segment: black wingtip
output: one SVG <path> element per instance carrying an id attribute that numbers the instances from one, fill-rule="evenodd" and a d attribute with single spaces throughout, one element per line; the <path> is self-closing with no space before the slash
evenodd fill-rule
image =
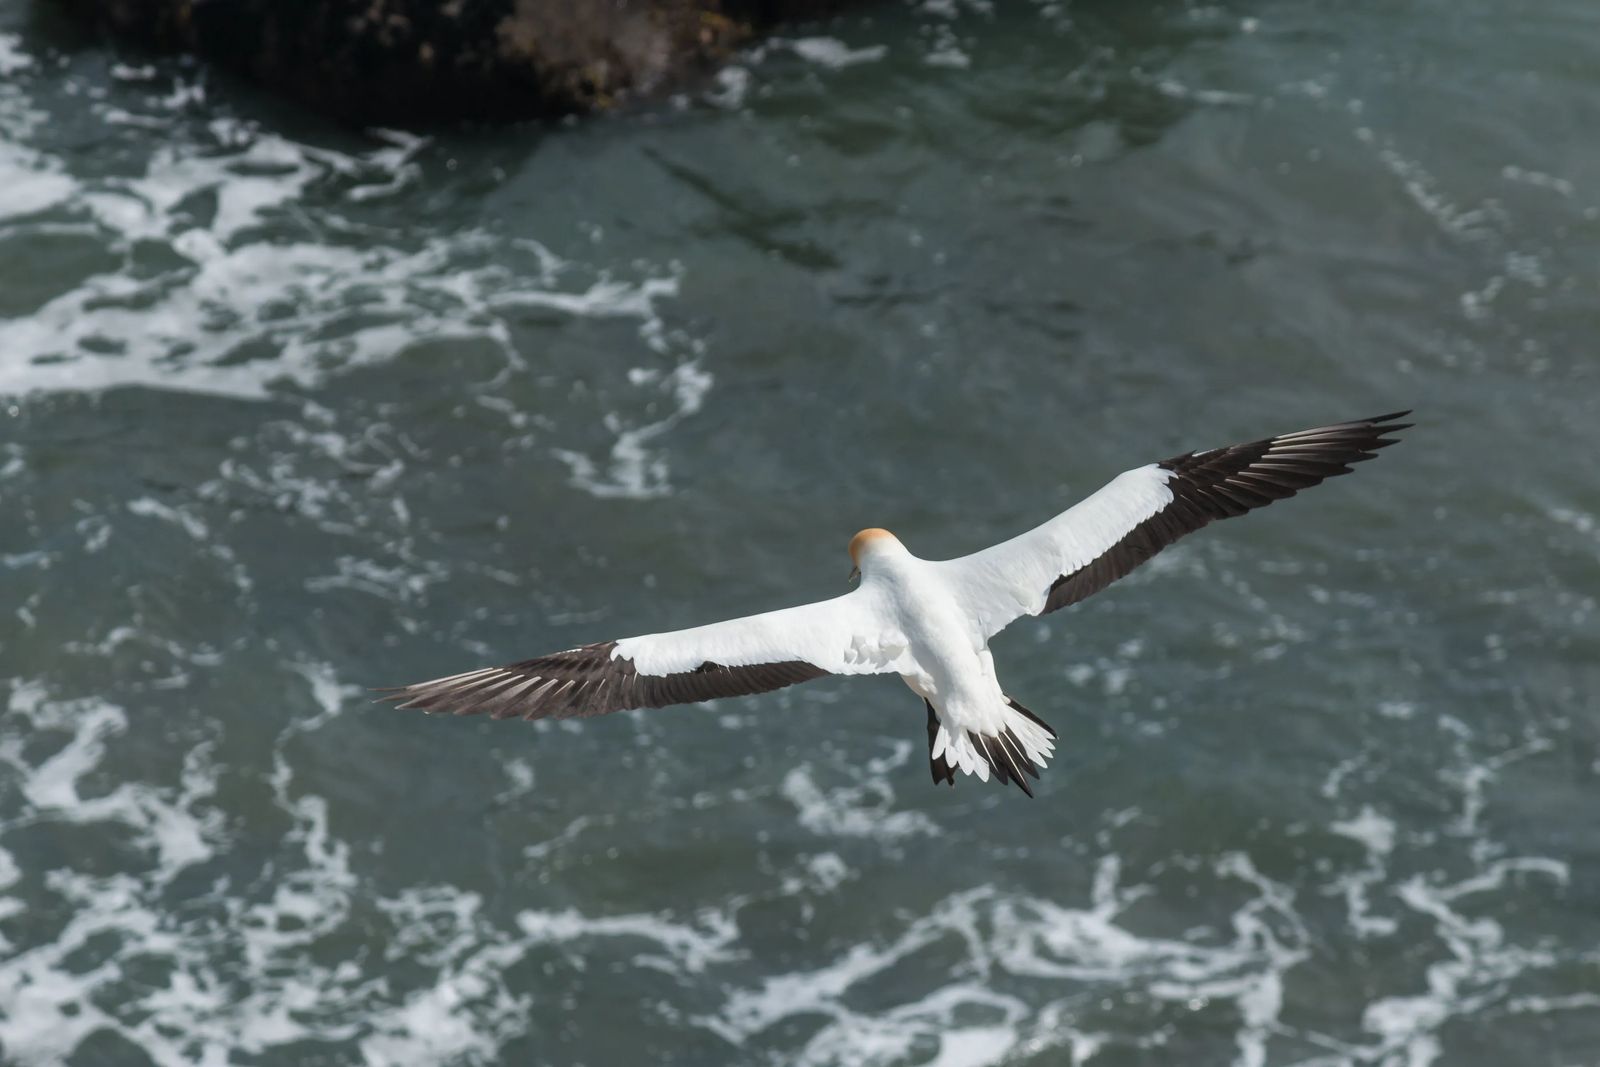
<path id="1" fill-rule="evenodd" d="M 1378 451 L 1398 443 L 1401 439 L 1397 436 L 1391 436 L 1414 427 L 1416 423 L 1404 423 L 1395 421 L 1409 415 L 1411 411 L 1407 410 L 1362 420 L 1352 425 L 1364 428 L 1374 434 L 1373 438 L 1360 442 L 1360 453 L 1347 459 L 1347 463 L 1358 462 L 1374 458 Z"/>

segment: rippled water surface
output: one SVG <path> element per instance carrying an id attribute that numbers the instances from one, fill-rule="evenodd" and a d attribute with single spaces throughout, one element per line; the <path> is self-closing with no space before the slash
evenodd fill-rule
<path id="1" fill-rule="evenodd" d="M 586 123 L 430 134 L 340 130 L 184 63 L 105 51 L 37 4 L 0 0 L 0 1060 L 17 1064 L 903 1064 L 1576 1065 L 1600 1058 L 1600 482 L 1600 17 L 1591 1 L 890 4 L 771 41 L 683 99 Z M 1406 406 L 1420 413 L 1407 441 L 1349 478 L 1189 540 L 1082 607 L 1014 627 L 995 646 L 1006 685 L 1063 735 L 1037 800 L 972 781 L 930 787 L 920 704 L 894 679 L 826 680 L 762 697 L 561 725 L 438 720 L 370 705 L 365 688 L 842 592 L 852 531 L 886 524 L 924 556 L 958 555 L 1036 522 L 1125 468 L 1176 452 Z"/>

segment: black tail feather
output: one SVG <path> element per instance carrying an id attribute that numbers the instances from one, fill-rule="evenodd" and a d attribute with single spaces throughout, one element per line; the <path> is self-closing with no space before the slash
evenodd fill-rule
<path id="1" fill-rule="evenodd" d="M 1033 762 L 1020 740 L 1009 728 L 1001 736 L 1001 740 L 1006 744 L 1016 766 L 1036 780 L 1040 778 L 1037 766 Z"/>
<path id="2" fill-rule="evenodd" d="M 979 753 L 984 757 L 996 779 L 1002 784 L 1015 783 L 1030 799 L 1034 795 L 1020 766 L 1025 763 L 1031 767 L 1031 763 L 1012 750 L 1020 748 L 1008 730 L 1004 735 L 979 735 L 969 733 L 969 737 L 976 743 Z"/>
<path id="3" fill-rule="evenodd" d="M 1027 780 L 1029 776 L 1038 781 L 1040 776 L 1038 767 L 1028 755 L 1024 746 L 1010 729 L 999 735 L 985 735 L 968 732 L 967 737 L 998 783 L 1013 783 L 1032 799 L 1034 794 Z M 925 699 L 931 776 L 934 783 L 944 782 L 954 787 L 956 768 L 945 753 L 936 758 L 932 755 L 940 727 L 938 715 L 931 702 Z M 1008 705 L 1044 730 L 1053 738 L 1057 735 L 1050 727 L 1031 712 L 1008 697 Z"/>
<path id="4" fill-rule="evenodd" d="M 935 759 L 932 754 L 939 727 L 939 720 L 931 702 L 925 700 L 928 714 L 927 723 L 930 758 L 930 767 L 933 781 L 936 786 L 941 780 L 953 787 L 955 779 L 955 769 L 942 755 Z"/>
<path id="5" fill-rule="evenodd" d="M 1006 700 L 1009 707 L 1021 714 L 1047 732 L 1052 739 L 1056 738 L 1057 734 L 1050 726 L 1031 711 L 1007 695 Z"/>

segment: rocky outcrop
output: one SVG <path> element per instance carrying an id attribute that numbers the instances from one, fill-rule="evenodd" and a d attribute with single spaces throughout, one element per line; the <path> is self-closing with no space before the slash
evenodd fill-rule
<path id="1" fill-rule="evenodd" d="M 828 13 L 840 4 L 801 0 L 53 0 L 81 18 L 148 47 L 186 51 L 292 95 L 318 109 L 352 121 L 405 124 L 452 119 L 507 118 L 591 111 L 682 85 L 724 60 L 735 47 L 778 19 Z"/>

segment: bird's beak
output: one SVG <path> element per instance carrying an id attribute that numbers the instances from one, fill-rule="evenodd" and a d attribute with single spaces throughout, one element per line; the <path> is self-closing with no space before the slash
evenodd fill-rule
<path id="1" fill-rule="evenodd" d="M 860 578 L 861 574 L 859 567 L 854 567 L 850 573 L 846 583 L 851 583 L 855 582 Z"/>

